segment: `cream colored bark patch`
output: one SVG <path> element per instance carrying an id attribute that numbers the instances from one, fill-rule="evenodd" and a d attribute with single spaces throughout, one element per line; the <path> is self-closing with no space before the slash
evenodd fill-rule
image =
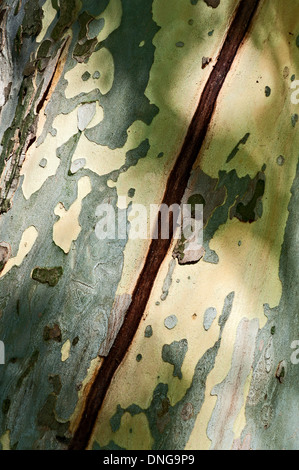
<path id="1" fill-rule="evenodd" d="M 10 450 L 10 430 L 8 430 L 1 436 L 0 441 L 1 445 L 2 443 L 2 450 Z"/>
<path id="2" fill-rule="evenodd" d="M 38 234 L 37 229 L 33 226 L 29 226 L 24 232 L 21 239 L 17 254 L 14 258 L 9 259 L 5 267 L 0 276 L 0 278 L 9 272 L 12 267 L 21 265 L 24 259 L 28 254 L 32 248 L 37 238 Z"/>
<path id="3" fill-rule="evenodd" d="M 88 62 L 76 65 L 76 66 L 65 74 L 65 78 L 68 82 L 68 85 L 65 91 L 66 98 L 69 99 L 81 93 L 88 93 L 95 89 L 99 89 L 104 96 L 111 89 L 114 78 L 114 63 L 113 58 L 108 49 L 103 48 L 98 51 L 93 53 Z M 82 80 L 82 75 L 87 71 L 91 76 L 86 81 Z"/>
<path id="4" fill-rule="evenodd" d="M 63 345 L 61 349 L 61 360 L 62 362 L 66 361 L 69 357 L 70 353 L 70 349 L 71 345 L 69 338 Z"/>
<path id="5" fill-rule="evenodd" d="M 52 23 L 57 13 L 57 11 L 53 8 L 51 0 L 47 0 L 43 6 L 42 8 L 44 14 L 42 22 L 42 29 L 40 33 L 36 38 L 36 42 L 40 42 L 43 40 L 48 28 Z"/>
<path id="6" fill-rule="evenodd" d="M 26 158 L 22 168 L 20 174 L 24 176 L 24 180 L 22 185 L 22 189 L 25 199 L 29 199 L 33 193 L 39 190 L 49 177 L 55 175 L 60 163 L 60 159 L 56 156 L 56 150 L 62 145 L 69 140 L 69 138 L 78 132 L 77 123 L 77 109 L 67 115 L 61 114 L 56 117 L 53 123 L 53 127 L 57 130 L 57 134 L 53 138 L 52 134 L 48 134 L 44 142 L 39 146 L 33 145 L 26 154 Z M 40 166 L 41 160 L 45 161 L 45 166 Z M 40 127 L 37 131 L 41 131 Z"/>
<path id="7" fill-rule="evenodd" d="M 72 242 L 76 240 L 81 230 L 81 227 L 78 221 L 82 205 L 82 201 L 91 191 L 91 184 L 88 176 L 83 176 L 78 182 L 78 194 L 77 198 L 67 212 L 62 203 L 59 203 L 54 210 L 55 215 L 59 216 L 61 218 L 53 225 L 53 239 L 56 245 L 60 247 L 65 253 L 69 253 Z"/>
<path id="8" fill-rule="evenodd" d="M 122 4 L 121 0 L 110 0 L 109 4 L 105 10 L 97 19 L 103 18 L 106 21 L 103 28 L 97 37 L 98 42 L 105 40 L 111 33 L 119 27 L 121 23 L 122 13 Z"/>
<path id="9" fill-rule="evenodd" d="M 121 425 L 119 430 L 115 432 L 112 432 L 111 427 L 107 427 L 107 431 L 105 436 L 102 436 L 101 445 L 107 445 L 109 442 L 109 440 L 113 440 L 118 445 L 123 448 L 127 450 L 147 450 L 152 448 L 154 441 L 151 435 L 147 419 L 144 413 L 133 416 L 132 417 L 129 413 L 125 413 L 121 420 Z M 139 437 L 142 436 L 142 439 Z"/>
<path id="10" fill-rule="evenodd" d="M 98 145 L 95 143 L 90 141 L 82 134 L 79 141 L 72 159 L 72 163 L 79 159 L 85 158 L 84 168 L 92 171 L 100 176 L 108 174 L 113 171 L 118 169 L 125 163 L 126 157 L 126 153 L 130 150 L 137 147 L 144 138 L 147 126 L 141 121 L 135 121 L 128 130 L 128 139 L 124 147 L 119 149 L 111 149 L 108 147 Z M 92 127 L 98 123 L 97 119 L 102 115 L 103 116 L 101 107 L 97 106 L 95 115 L 88 127 Z M 116 186 L 115 182 L 109 181 L 108 186 L 112 187 Z"/>
<path id="11" fill-rule="evenodd" d="M 75 153 L 73 157 L 73 162 L 79 158 L 84 158 L 86 162 L 84 167 L 89 169 L 95 173 L 101 176 L 109 173 L 114 170 L 119 168 L 123 164 L 125 160 L 125 155 L 122 149 L 118 149 L 114 151 L 106 147 L 100 146 L 95 143 L 90 141 L 82 134 L 78 143 Z"/>

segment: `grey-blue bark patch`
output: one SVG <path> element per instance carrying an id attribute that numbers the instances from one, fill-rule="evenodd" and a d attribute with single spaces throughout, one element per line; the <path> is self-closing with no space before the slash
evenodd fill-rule
<path id="1" fill-rule="evenodd" d="M 268 86 L 266 86 L 265 89 L 265 95 L 266 97 L 270 97 L 271 93 L 271 88 Z"/>
<path id="2" fill-rule="evenodd" d="M 176 263 L 175 259 L 171 259 L 171 260 L 169 263 L 168 271 L 163 283 L 162 289 L 161 300 L 163 301 L 167 298 L 171 284 L 172 284 L 172 277 L 176 264 Z"/>
<path id="3" fill-rule="evenodd" d="M 73 175 L 68 174 L 72 159 L 80 136 L 79 132 L 57 150 L 60 163 L 55 175 L 48 178 L 40 189 L 31 196 L 29 200 L 25 200 L 21 186 L 16 191 L 11 213 L 3 215 L 1 219 L 1 239 L 10 241 L 12 252 L 17 253 L 22 233 L 30 226 L 34 226 L 38 233 L 38 239 L 20 266 L 12 268 L 1 280 L 0 295 L 0 308 L 3 313 L 0 319 L 0 336 L 5 330 L 6 364 L 1 367 L 0 396 L 7 397 L 19 405 L 9 409 L 5 416 L 0 409 L 0 436 L 9 428 L 11 444 L 18 449 L 41 447 L 55 449 L 64 447 L 62 432 L 65 428 L 60 428 L 59 443 L 56 438 L 55 424 L 52 420 L 54 407 L 57 420 L 65 424 L 69 421 L 78 400 L 78 388 L 86 376 L 91 360 L 97 357 L 100 348 L 106 337 L 109 320 L 116 291 L 123 270 L 123 251 L 127 240 L 99 241 L 94 230 L 97 220 L 95 214 L 96 207 L 108 198 L 115 209 L 117 202 L 116 188 L 109 188 L 106 184 L 107 177 L 101 177 L 88 170 L 82 170 L 90 179 L 92 191 L 83 201 L 79 221 L 82 230 L 68 255 L 53 243 L 53 224 L 55 220 L 54 209 L 60 201 L 67 210 L 78 197 L 78 181 L 82 176 L 81 171 Z M 53 328 L 55 324 L 59 325 L 62 338 L 80 338 L 66 363 L 61 361 L 61 343 L 56 340 L 44 340 L 45 327 Z M 36 266 L 44 267 L 63 266 L 63 274 L 54 288 L 31 279 L 32 268 Z M 52 373 L 60 375 L 61 389 L 55 403 L 54 397 L 48 398 L 53 391 L 47 377 Z M 44 405 L 48 411 L 41 427 L 41 410 L 45 410 Z"/>
<path id="4" fill-rule="evenodd" d="M 94 16 L 99 16 L 105 10 L 109 3 L 109 0 L 83 0 L 83 6 L 81 12 L 85 11 Z"/>
<path id="5" fill-rule="evenodd" d="M 101 75 L 99 71 L 95 71 L 93 75 L 93 79 L 99 79 Z"/>
<path id="6" fill-rule="evenodd" d="M 88 35 L 89 39 L 92 39 L 96 37 L 100 32 L 103 29 L 104 25 L 105 22 L 103 18 L 99 18 L 101 19 L 95 19 L 91 21 L 88 25 Z"/>
<path id="7" fill-rule="evenodd" d="M 69 170 L 71 174 L 73 174 L 77 173 L 80 169 L 84 168 L 84 167 L 86 163 L 86 159 L 84 158 L 79 158 L 72 162 L 71 165 L 70 170 Z"/>
<path id="8" fill-rule="evenodd" d="M 87 71 L 83 73 L 81 78 L 82 78 L 83 81 L 87 81 L 91 76 L 91 74 Z"/>
<path id="9" fill-rule="evenodd" d="M 111 90 L 99 99 L 104 110 L 104 118 L 102 122 L 93 128 L 85 131 L 85 135 L 88 139 L 101 145 L 107 146 L 113 149 L 123 147 L 127 139 L 127 130 L 135 120 L 140 120 L 149 125 L 154 117 L 158 112 L 157 106 L 150 104 L 149 99 L 144 95 L 149 79 L 150 70 L 154 60 L 155 48 L 152 41 L 159 28 L 152 18 L 152 6 L 153 0 L 133 0 L 129 2 L 122 0 L 123 13 L 122 21 L 119 27 L 109 35 L 107 39 L 101 43 L 100 47 L 106 47 L 113 56 L 114 64 L 114 80 Z M 140 41 L 145 41 L 144 48 L 139 47 Z M 118 44 L 124 45 L 121 49 Z M 138 23 L 138 29 L 135 28 Z"/>
<path id="10" fill-rule="evenodd" d="M 194 194 L 199 194 L 205 202 L 203 213 L 203 246 L 205 250 L 204 261 L 217 264 L 219 260 L 216 252 L 210 249 L 209 242 L 214 236 L 219 227 L 224 224 L 230 218 L 237 217 L 240 221 L 251 223 L 259 219 L 262 214 L 262 199 L 264 192 L 266 180 L 263 167 L 253 179 L 249 175 L 239 178 L 235 169 L 229 172 L 223 171 L 219 171 L 218 178 L 212 178 L 206 174 L 199 168 L 192 171 L 188 184 L 189 191 L 188 198 Z"/>
<path id="11" fill-rule="evenodd" d="M 182 379 L 182 375 L 181 368 L 186 354 L 188 349 L 188 343 L 187 339 L 181 339 L 183 340 L 173 342 L 169 345 L 165 344 L 162 349 L 162 357 L 163 361 L 168 363 L 174 366 L 173 376 Z"/>
<path id="12" fill-rule="evenodd" d="M 112 171 L 108 176 L 108 178 L 116 182 L 120 174 L 126 172 L 130 167 L 135 166 L 136 166 L 139 160 L 146 157 L 150 147 L 149 140 L 145 139 L 137 148 L 129 150 L 126 154 L 126 159 L 124 164 L 120 169 Z"/>
<path id="13" fill-rule="evenodd" d="M 296 113 L 292 115 L 291 120 L 292 126 L 295 127 L 298 121 L 299 117 L 297 113 Z"/>
<path id="14" fill-rule="evenodd" d="M 80 131 L 84 131 L 93 118 L 96 112 L 96 104 L 97 103 L 93 102 L 91 103 L 87 103 L 81 104 L 78 108 L 77 114 L 78 128 Z"/>
<path id="15" fill-rule="evenodd" d="M 276 161 L 279 166 L 283 166 L 285 162 L 285 160 L 284 156 L 280 155 L 281 156 L 278 156 Z"/>
<path id="16" fill-rule="evenodd" d="M 130 188 L 128 191 L 128 197 L 133 198 L 135 194 L 135 190 L 136 192 L 135 188 Z"/>
<path id="17" fill-rule="evenodd" d="M 39 165 L 41 168 L 45 168 L 47 164 L 47 159 L 44 158 L 43 157 L 39 163 Z"/>
<path id="18" fill-rule="evenodd" d="M 120 405 L 117 406 L 117 410 L 116 412 L 110 420 L 110 423 L 112 431 L 115 432 L 120 428 L 121 420 L 125 412 L 120 406 Z"/>
<path id="19" fill-rule="evenodd" d="M 151 325 L 147 325 L 147 327 L 145 329 L 145 336 L 146 338 L 150 338 L 153 334 L 153 330 Z"/>
<path id="20" fill-rule="evenodd" d="M 164 320 L 164 324 L 167 329 L 173 329 L 177 324 L 178 320 L 176 316 L 174 315 L 170 315 Z"/>
<path id="21" fill-rule="evenodd" d="M 298 246 L 299 228 L 298 217 L 299 195 L 299 163 L 291 190 L 291 198 L 288 208 L 289 214 L 285 230 L 280 259 L 279 276 L 282 286 L 282 295 L 278 306 L 272 309 L 267 305 L 263 306 L 268 319 L 267 323 L 259 333 L 256 343 L 252 382 L 249 399 L 246 404 L 246 426 L 242 434 L 243 439 L 246 435 L 251 434 L 251 448 L 266 450 L 297 450 L 299 445 L 298 430 L 299 413 L 298 406 L 298 365 L 292 364 L 291 360 L 292 350 L 291 345 L 294 340 L 298 340 L 299 322 L 298 312 L 299 298 L 298 286 L 299 282 L 299 259 Z M 283 377 L 284 383 L 279 382 L 283 361 L 287 361 L 288 369 L 287 374 Z M 275 323 L 275 334 L 272 336 L 273 328 Z M 261 342 L 265 346 L 260 350 Z M 268 348 L 272 344 L 271 352 Z"/>
<path id="22" fill-rule="evenodd" d="M 205 311 L 204 316 L 203 324 L 205 329 L 207 332 L 210 328 L 217 315 L 217 311 L 214 307 L 210 307 Z"/>

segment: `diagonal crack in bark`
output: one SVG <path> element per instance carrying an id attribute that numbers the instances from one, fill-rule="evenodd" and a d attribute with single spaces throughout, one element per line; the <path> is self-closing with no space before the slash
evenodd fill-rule
<path id="1" fill-rule="evenodd" d="M 197 108 L 187 132 L 184 142 L 168 179 L 162 203 L 169 205 L 181 202 L 192 169 L 205 138 L 216 105 L 216 101 L 238 51 L 250 26 L 253 17 L 261 0 L 242 0 L 236 10 L 234 18 L 229 28 L 217 61 L 209 77 L 202 94 Z M 85 406 L 80 421 L 69 446 L 69 450 L 82 450 L 87 447 L 99 412 L 114 375 L 124 358 L 132 341 L 140 323 L 157 275 L 161 265 L 170 247 L 172 233 L 168 240 L 158 238 L 151 241 L 144 265 L 137 282 L 132 296 L 132 300 L 125 317 L 124 322 L 107 357 L 104 361 L 93 382 L 86 398 Z M 172 213 L 170 212 L 169 225 L 172 229 Z"/>

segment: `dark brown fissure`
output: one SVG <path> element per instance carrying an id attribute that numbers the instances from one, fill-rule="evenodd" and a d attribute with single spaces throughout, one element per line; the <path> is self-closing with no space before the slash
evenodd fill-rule
<path id="1" fill-rule="evenodd" d="M 198 156 L 201 147 L 205 138 L 220 91 L 234 59 L 248 29 L 253 16 L 261 0 L 241 0 L 229 29 L 223 46 L 201 96 L 200 101 L 187 132 L 185 140 L 168 179 L 162 203 L 169 205 L 180 204 L 185 191 L 192 168 Z M 116 371 L 126 355 L 141 321 L 157 275 L 162 263 L 166 256 L 171 244 L 171 235 L 168 239 L 152 239 L 143 268 L 138 279 L 132 296 L 132 300 L 125 317 L 124 322 L 107 357 L 103 360 L 103 364 L 90 388 L 80 422 L 69 446 L 69 450 L 84 450 L 88 444 L 100 409 L 113 377 Z M 170 211 L 170 233 L 172 229 L 172 215 Z"/>

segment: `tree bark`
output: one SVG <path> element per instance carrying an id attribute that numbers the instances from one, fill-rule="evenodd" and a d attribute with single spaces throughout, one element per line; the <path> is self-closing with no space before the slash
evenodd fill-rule
<path id="1" fill-rule="evenodd" d="M 291 97 L 298 70 L 298 0 L 183 1 L 137 0 L 5 0 L 0 7 L 0 172 L 0 341 L 5 350 L 4 364 L 0 364 L 0 441 L 3 449 L 187 449 L 298 449 L 296 400 L 298 308 L 297 200 L 298 196 L 298 111 Z M 203 250 L 190 260 L 185 239 L 131 239 L 133 204 L 141 204 L 150 215 L 150 205 L 183 203 L 203 203 Z M 125 237 L 98 240 L 99 205 L 108 203 L 128 229 Z"/>

